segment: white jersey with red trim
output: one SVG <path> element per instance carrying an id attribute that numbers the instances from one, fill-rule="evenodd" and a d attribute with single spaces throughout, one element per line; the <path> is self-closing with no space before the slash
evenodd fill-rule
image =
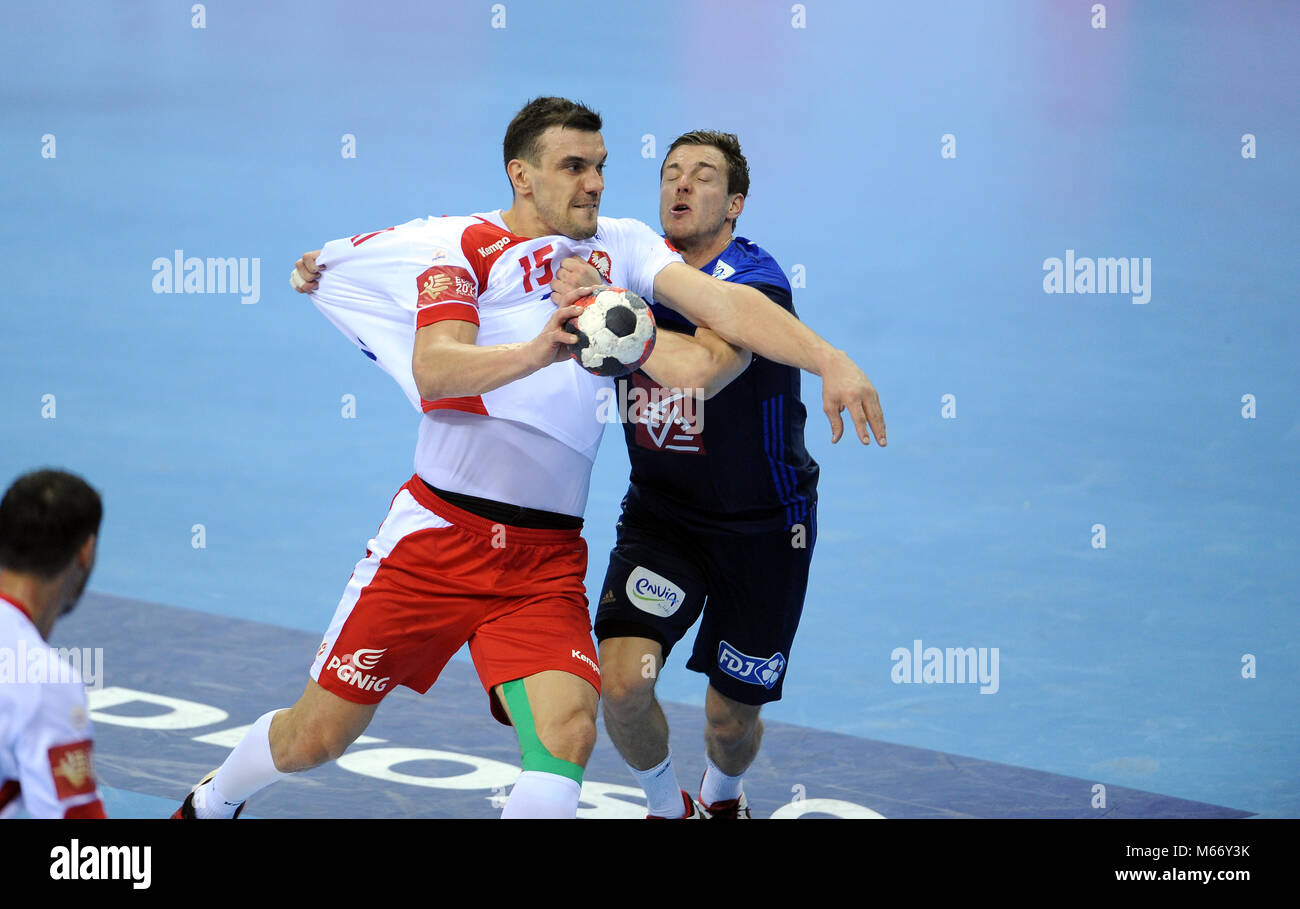
<path id="1" fill-rule="evenodd" d="M 559 236 L 527 238 L 510 233 L 499 211 L 471 216 L 417 219 L 400 226 L 327 243 L 317 260 L 324 269 L 312 301 L 340 330 L 397 380 L 409 399 L 424 412 L 415 459 L 416 472 L 439 488 L 547 510 L 580 515 L 585 505 L 589 475 L 603 431 L 598 396 L 602 388 L 612 390 L 612 381 L 591 375 L 569 359 L 480 395 L 422 401 L 410 372 L 416 330 L 446 319 L 476 323 L 478 345 L 529 342 L 539 333 L 554 310 L 548 284 L 562 259 L 577 254 L 597 267 L 608 282 L 652 300 L 655 275 L 681 256 L 643 222 L 599 217 L 596 235 L 581 241 Z M 439 413 L 458 412 L 489 418 L 481 427 L 460 419 L 439 419 Z"/>
<path id="2" fill-rule="evenodd" d="M 0 596 L 0 818 L 13 817 L 23 808 L 32 818 L 104 817 L 92 762 L 92 731 L 84 685 L 78 670 L 47 645 L 22 606 Z"/>

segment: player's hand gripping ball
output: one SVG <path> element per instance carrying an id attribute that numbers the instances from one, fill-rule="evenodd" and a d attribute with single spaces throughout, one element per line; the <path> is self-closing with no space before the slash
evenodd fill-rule
<path id="1" fill-rule="evenodd" d="M 570 345 L 571 356 L 587 371 L 601 377 L 617 377 L 629 374 L 643 365 L 653 351 L 656 335 L 656 326 L 652 311 L 643 299 L 626 289 L 612 287 L 578 300 L 574 304 L 585 308 L 580 314 L 566 323 L 566 328 L 580 339 L 577 344 Z"/>

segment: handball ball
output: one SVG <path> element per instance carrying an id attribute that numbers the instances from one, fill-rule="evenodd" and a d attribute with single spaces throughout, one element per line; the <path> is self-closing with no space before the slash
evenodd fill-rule
<path id="1" fill-rule="evenodd" d="M 656 327 L 651 308 L 637 295 L 623 288 L 607 288 L 594 295 L 578 299 L 574 305 L 585 307 L 579 315 L 566 323 L 566 329 L 579 337 L 578 343 L 570 345 L 571 356 L 585 369 L 595 375 L 605 377 L 617 377 L 629 374 L 641 367 L 651 354 L 656 336 Z"/>

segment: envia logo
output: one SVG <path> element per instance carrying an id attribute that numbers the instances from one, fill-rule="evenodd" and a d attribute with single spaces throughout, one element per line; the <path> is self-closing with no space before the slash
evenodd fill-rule
<path id="1" fill-rule="evenodd" d="M 643 611 L 662 617 L 669 617 L 678 610 L 684 601 L 684 591 L 679 587 L 660 575 L 638 565 L 629 575 L 626 585 L 626 593 L 631 603 Z"/>

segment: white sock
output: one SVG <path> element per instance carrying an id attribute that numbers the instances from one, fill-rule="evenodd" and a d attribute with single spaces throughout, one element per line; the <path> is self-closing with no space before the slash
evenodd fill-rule
<path id="1" fill-rule="evenodd" d="M 280 710 L 273 710 L 263 715 L 253 724 L 240 742 L 223 763 L 212 780 L 195 790 L 193 802 L 197 818 L 231 818 L 240 804 L 258 791 L 288 775 L 276 769 L 272 758 L 269 740 L 269 730 L 272 718 Z"/>
<path id="2" fill-rule="evenodd" d="M 679 818 L 684 816 L 685 808 L 679 783 L 672 765 L 671 749 L 663 762 L 647 770 L 638 770 L 629 764 L 629 769 L 647 796 L 648 814 L 664 818 Z"/>
<path id="3" fill-rule="evenodd" d="M 567 777 L 547 772 L 526 770 L 521 772 L 511 791 L 501 817 L 505 819 L 536 818 L 576 818 L 581 787 L 578 782 Z"/>
<path id="4" fill-rule="evenodd" d="M 743 775 L 731 776 L 725 774 L 706 756 L 707 769 L 701 785 L 700 800 L 703 804 L 708 805 L 739 798 L 742 791 Z"/>

